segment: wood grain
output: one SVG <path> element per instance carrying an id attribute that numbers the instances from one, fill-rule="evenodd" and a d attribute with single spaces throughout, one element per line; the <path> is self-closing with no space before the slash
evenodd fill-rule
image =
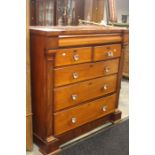
<path id="1" fill-rule="evenodd" d="M 26 118 L 26 150 L 31 151 L 32 151 L 33 147 L 33 139 L 32 124 L 32 113 L 31 115 L 27 115 Z"/>
<path id="2" fill-rule="evenodd" d="M 55 110 L 59 110 L 67 107 L 77 105 L 80 103 L 96 97 L 102 96 L 109 93 L 113 92 L 117 89 L 116 88 L 117 75 L 110 75 L 112 76 L 108 76 L 82 82 L 75 84 L 74 84 L 67 86 L 56 88 L 54 90 L 54 108 Z M 78 96 L 77 97 L 76 101 L 75 99 L 74 101 L 72 97 L 74 95 Z M 108 88 L 104 89 L 104 87 L 105 86 Z"/>
<path id="3" fill-rule="evenodd" d="M 58 68 L 54 69 L 54 73 L 55 79 L 54 83 L 55 87 L 62 86 L 68 84 L 75 83 L 81 81 L 90 79 L 107 75 L 113 74 L 118 72 L 118 67 L 119 59 L 115 59 L 113 60 L 103 61 L 95 63 L 88 63 L 71 66 Z"/>
<path id="4" fill-rule="evenodd" d="M 92 21 L 100 23 L 104 16 L 104 0 L 93 0 L 93 5 L 92 10 L 93 14 L 92 15 Z"/>
<path id="5" fill-rule="evenodd" d="M 53 72 L 54 64 L 54 59 L 55 55 L 51 55 L 53 56 L 47 57 L 46 70 L 47 79 L 46 80 L 46 89 L 47 91 L 46 96 L 47 94 L 46 99 L 46 125 L 47 125 L 46 128 L 46 136 L 49 137 L 51 137 L 53 134 L 53 116 L 52 118 L 53 114 L 54 108 L 52 108 L 52 104 L 54 99 L 53 93 L 50 93 L 53 91 L 54 85 L 54 81 L 53 83 L 54 79 L 52 78 L 54 75 L 54 70 Z M 50 138 L 46 138 L 48 139 Z"/>
<path id="6" fill-rule="evenodd" d="M 32 96 L 32 109 L 34 114 L 33 117 L 33 125 L 34 127 L 33 132 L 39 135 L 40 135 L 40 137 L 44 139 L 46 136 L 46 129 L 44 128 L 42 128 L 42 126 L 46 126 L 46 107 L 44 104 L 46 101 L 46 75 L 45 77 L 46 71 L 45 73 L 46 63 L 44 57 L 44 53 L 45 37 L 41 36 L 43 37 L 35 36 L 31 35 L 31 78 Z M 36 45 L 40 44 L 39 45 L 39 46 Z"/>
<path id="7" fill-rule="evenodd" d="M 124 57 L 123 70 L 123 76 L 128 77 L 129 77 L 129 46 L 127 45 L 128 46 L 124 46 Z"/>
<path id="8" fill-rule="evenodd" d="M 32 113 L 31 108 L 31 87 L 30 82 L 31 84 L 30 77 L 30 45 L 29 30 L 28 28 L 29 24 L 29 15 L 28 13 L 26 20 L 27 24 L 26 22 L 27 25 L 26 30 L 26 114 L 28 115 Z M 27 12 L 30 12 L 28 11 L 29 9 L 29 1 L 27 1 Z"/>
<path id="9" fill-rule="evenodd" d="M 91 47 L 88 47 L 84 48 L 70 48 L 66 49 L 52 50 L 52 51 L 50 50 L 47 52 L 52 53 L 56 53 L 55 56 L 56 54 L 55 59 L 55 66 L 60 66 L 73 64 L 77 64 L 85 62 L 89 62 L 91 61 L 92 53 L 92 49 Z M 78 59 L 77 60 L 75 59 L 76 55 Z"/>
<path id="10" fill-rule="evenodd" d="M 99 37 L 92 37 L 76 38 L 63 38 L 59 39 L 59 47 L 64 47 L 73 46 L 86 45 L 95 44 L 110 43 L 120 42 L 121 40 L 121 36 L 103 36 Z"/>
<path id="11" fill-rule="evenodd" d="M 28 30 L 29 24 L 29 2 L 30 4 L 29 0 L 27 0 L 26 3 L 26 9 L 27 13 L 26 20 L 26 149 L 30 151 L 32 150 L 33 146 L 32 128 L 32 117 L 31 100 L 31 89 L 30 72 L 30 48 L 29 41 L 30 43 L 29 34 L 29 28 Z"/>
<path id="12" fill-rule="evenodd" d="M 112 27 L 96 26 L 88 25 L 90 26 L 64 26 L 66 27 L 60 26 L 51 27 L 43 26 L 31 26 L 30 28 L 31 34 L 34 34 L 46 36 L 59 36 L 61 38 L 63 36 L 72 35 L 96 35 L 96 38 L 99 35 L 106 35 L 106 37 L 115 35 L 120 36 L 120 41 L 122 41 L 122 37 L 121 33 L 125 31 L 124 28 Z"/>
<path id="13" fill-rule="evenodd" d="M 103 124 L 107 121 L 114 121 L 120 119 L 121 113 L 117 113 L 114 111 L 118 108 L 118 104 L 123 58 L 123 53 L 122 49 L 124 46 L 123 37 L 126 32 L 120 29 L 87 26 L 85 27 L 35 27 L 31 28 L 31 77 L 33 113 L 33 132 L 35 143 L 39 144 L 40 151 L 46 155 L 59 149 L 61 144 L 93 129 Z M 115 44 L 121 45 L 120 56 L 102 60 L 103 58 L 96 60 L 94 58 L 95 46 L 112 46 Z M 97 102 L 97 100 L 106 97 L 115 93 L 115 104 L 109 104 L 109 107 L 113 106 L 112 110 L 109 110 L 109 113 L 99 114 L 94 116 L 93 112 L 89 111 L 95 110 L 98 105 L 105 102 Z M 58 124 L 63 124 L 63 115 L 57 118 L 62 122 L 56 121 L 56 118 L 57 114 L 61 114 L 65 111 L 67 120 L 73 114 L 77 115 L 80 120 L 79 124 L 76 128 L 67 124 L 64 127 L 64 132 Z M 79 73 L 79 81 L 73 81 L 69 79 L 74 70 Z M 79 54 L 79 58 L 83 58 L 81 62 L 73 63 L 71 59 L 73 59 L 73 53 L 77 53 Z M 65 50 L 66 54 L 70 53 L 67 59 L 56 57 L 60 53 L 66 56 L 67 55 L 60 52 Z M 78 110 L 71 110 L 82 106 L 86 107 Z M 110 68 L 109 72 L 105 73 L 105 67 Z M 56 63 L 56 59 L 60 60 L 57 67 Z M 65 40 L 64 44 L 59 45 L 62 40 Z M 83 118 L 79 116 L 81 109 Z M 57 123 L 59 129 L 56 128 L 55 123 Z M 103 49 L 99 53 L 103 55 Z M 87 107 L 91 109 L 87 111 Z M 78 49 L 76 52 L 73 50 Z M 95 104 L 89 104 L 93 102 Z"/>
<path id="14" fill-rule="evenodd" d="M 94 47 L 94 61 L 105 60 L 115 58 L 120 57 L 121 49 L 121 45 L 119 44 L 113 44 L 109 45 L 99 46 Z M 109 51 L 111 53 L 112 51 L 112 55 L 110 56 L 108 55 Z"/>
<path id="15" fill-rule="evenodd" d="M 54 131 L 55 135 L 62 134 L 62 133 L 86 123 L 98 118 L 99 118 L 109 113 L 115 112 L 114 111 L 116 100 L 116 96 L 114 93 L 114 95 L 102 98 L 85 104 L 78 106 L 77 106 L 74 108 L 73 108 L 59 112 L 54 114 Z M 72 118 L 76 118 L 76 122 L 74 123 L 72 123 Z M 101 109 L 105 106 L 107 107 L 106 111 L 104 111 Z"/>
<path id="16" fill-rule="evenodd" d="M 109 14 L 109 21 L 112 22 L 117 22 L 117 18 L 116 7 L 116 0 L 108 0 Z"/>
<path id="17" fill-rule="evenodd" d="M 124 34 L 123 37 L 123 48 L 124 56 L 123 71 L 123 76 L 129 78 L 129 31 L 126 31 L 122 34 Z"/>
<path id="18" fill-rule="evenodd" d="M 124 33 L 123 40 L 124 44 L 128 44 L 129 42 L 129 31 L 127 29 Z"/>

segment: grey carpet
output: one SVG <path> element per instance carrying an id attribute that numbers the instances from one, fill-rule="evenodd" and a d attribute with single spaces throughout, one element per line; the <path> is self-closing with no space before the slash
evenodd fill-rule
<path id="1" fill-rule="evenodd" d="M 120 123 L 119 123 L 107 128 L 108 129 L 104 129 L 93 135 L 88 137 L 83 140 L 70 145 L 67 147 L 62 148 L 62 152 L 58 154 L 61 155 L 129 155 L 129 119 L 125 120 Z"/>

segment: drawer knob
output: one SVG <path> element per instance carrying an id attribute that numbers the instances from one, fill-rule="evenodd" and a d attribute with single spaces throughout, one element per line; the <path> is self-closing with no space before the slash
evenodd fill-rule
<path id="1" fill-rule="evenodd" d="M 102 111 L 106 112 L 107 110 L 107 106 L 103 106 L 102 109 Z"/>
<path id="2" fill-rule="evenodd" d="M 78 120 L 74 117 L 72 117 L 71 121 L 74 125 L 77 121 Z"/>
<path id="3" fill-rule="evenodd" d="M 109 57 L 113 57 L 113 53 L 114 52 L 110 51 L 108 52 L 107 53 L 108 58 Z"/>
<path id="4" fill-rule="evenodd" d="M 62 53 L 62 56 L 66 56 L 66 53 Z"/>
<path id="5" fill-rule="evenodd" d="M 74 101 L 77 100 L 78 95 L 76 94 L 74 94 L 70 97 L 72 97 L 72 101 L 73 99 Z"/>
<path id="6" fill-rule="evenodd" d="M 73 55 L 73 59 L 76 61 L 80 60 L 79 59 L 79 55 L 78 54 L 74 54 L 76 55 Z"/>
<path id="7" fill-rule="evenodd" d="M 110 68 L 109 67 L 105 67 L 105 71 L 107 74 L 110 70 Z"/>
<path id="8" fill-rule="evenodd" d="M 79 74 L 76 72 L 73 73 L 73 78 L 76 79 L 79 77 Z"/>
<path id="9" fill-rule="evenodd" d="M 105 90 L 109 89 L 108 88 L 106 84 L 103 86 L 104 91 Z"/>

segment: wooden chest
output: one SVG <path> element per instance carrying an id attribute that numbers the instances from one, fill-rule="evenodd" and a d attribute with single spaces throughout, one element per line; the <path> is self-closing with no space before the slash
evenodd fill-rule
<path id="1" fill-rule="evenodd" d="M 123 52 L 122 50 L 123 44 L 123 39 L 124 31 L 120 29 L 107 28 L 95 26 L 80 26 L 76 27 L 31 27 L 30 30 L 31 34 L 30 38 L 31 42 L 31 70 L 32 92 L 33 123 L 33 133 L 35 142 L 40 146 L 40 151 L 44 154 L 55 153 L 61 150 L 59 146 L 64 143 L 97 127 L 104 124 L 105 122 L 109 121 L 113 122 L 121 118 L 121 113 L 118 109 L 118 103 L 120 87 L 120 83 L 122 74 Z"/>

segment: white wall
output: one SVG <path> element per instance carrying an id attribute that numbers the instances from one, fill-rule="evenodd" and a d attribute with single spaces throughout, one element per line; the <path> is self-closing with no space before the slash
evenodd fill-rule
<path id="1" fill-rule="evenodd" d="M 118 23 L 122 23 L 121 22 L 122 15 L 129 15 L 129 0 L 116 0 L 116 4 L 117 14 Z"/>

